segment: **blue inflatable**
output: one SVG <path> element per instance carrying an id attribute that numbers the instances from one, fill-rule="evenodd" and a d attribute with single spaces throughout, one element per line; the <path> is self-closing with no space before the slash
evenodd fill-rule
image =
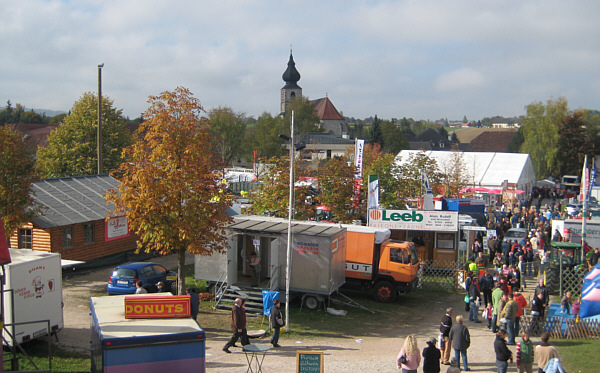
<path id="1" fill-rule="evenodd" d="M 585 276 L 581 299 L 581 303 L 579 315 L 580 318 L 595 316 L 600 314 L 600 262 Z"/>

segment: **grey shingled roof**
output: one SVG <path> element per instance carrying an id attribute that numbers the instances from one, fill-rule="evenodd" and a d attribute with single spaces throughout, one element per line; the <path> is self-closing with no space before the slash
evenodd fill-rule
<path id="1" fill-rule="evenodd" d="M 48 228 L 64 226 L 104 219 L 109 211 L 113 211 L 113 205 L 107 205 L 104 195 L 107 190 L 118 187 L 119 183 L 116 179 L 108 175 L 94 175 L 90 176 L 71 177 L 39 180 L 33 184 L 34 201 L 41 206 L 41 213 L 33 219 L 34 226 L 41 228 Z"/>

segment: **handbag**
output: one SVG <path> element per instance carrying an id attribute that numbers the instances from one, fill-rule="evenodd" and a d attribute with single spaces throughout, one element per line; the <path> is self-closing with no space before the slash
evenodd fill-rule
<path id="1" fill-rule="evenodd" d="M 408 361 L 406 355 L 405 356 L 404 354 L 400 356 L 399 360 L 401 364 L 406 364 Z"/>
<path id="2" fill-rule="evenodd" d="M 470 298 L 468 294 L 466 295 L 465 296 L 464 301 L 465 303 L 469 303 L 470 302 Z"/>

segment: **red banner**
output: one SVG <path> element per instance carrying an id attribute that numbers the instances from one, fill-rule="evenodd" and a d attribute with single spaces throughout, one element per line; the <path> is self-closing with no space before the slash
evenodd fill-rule
<path id="1" fill-rule="evenodd" d="M 126 297 L 124 302 L 125 308 L 125 319 L 168 318 L 175 318 L 190 317 L 190 296 L 185 295 L 179 296 L 132 296 Z"/>

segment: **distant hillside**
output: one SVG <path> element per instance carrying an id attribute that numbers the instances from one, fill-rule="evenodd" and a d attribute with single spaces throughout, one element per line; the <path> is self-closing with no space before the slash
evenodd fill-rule
<path id="1" fill-rule="evenodd" d="M 64 111 L 60 111 L 44 109 L 34 109 L 26 108 L 25 111 L 29 111 L 32 110 L 36 113 L 41 114 L 39 115 L 44 115 L 48 117 L 52 117 L 61 114 L 65 114 L 68 112 Z"/>

